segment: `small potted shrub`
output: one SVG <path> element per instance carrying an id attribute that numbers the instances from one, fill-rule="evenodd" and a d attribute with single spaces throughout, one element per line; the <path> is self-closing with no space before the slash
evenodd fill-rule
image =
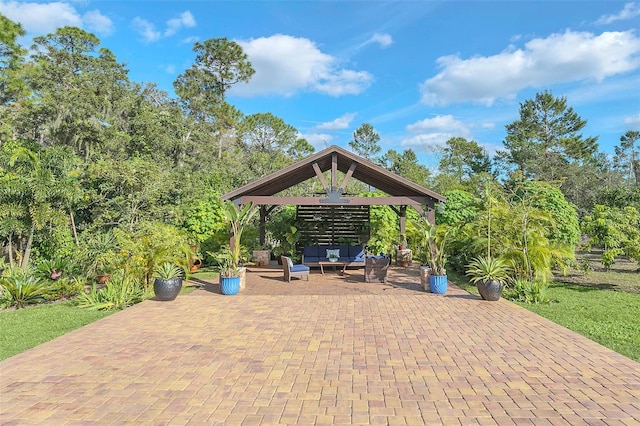
<path id="1" fill-rule="evenodd" d="M 503 259 L 489 256 L 483 256 L 473 259 L 468 266 L 466 274 L 470 277 L 470 281 L 476 285 L 482 299 L 490 301 L 497 301 L 501 297 L 504 286 L 509 277 L 510 267 Z"/>
<path id="2" fill-rule="evenodd" d="M 447 259 L 445 247 L 448 231 L 442 232 L 438 232 L 436 225 L 432 225 L 426 217 L 421 217 L 411 222 L 415 235 L 418 256 L 422 264 L 421 271 L 421 280 L 423 280 L 423 288 L 427 290 L 426 282 L 428 279 L 428 288 L 432 293 L 441 294 L 446 293 L 448 285 L 447 276 L 445 267 Z"/>
<path id="3" fill-rule="evenodd" d="M 217 256 L 220 279 L 220 289 L 222 294 L 227 295 L 236 295 L 240 289 L 240 271 L 234 259 L 233 252 L 229 250 Z"/>
<path id="4" fill-rule="evenodd" d="M 170 301 L 175 299 L 180 292 L 182 287 L 182 282 L 183 272 L 181 268 L 170 262 L 165 262 L 157 267 L 154 272 L 156 277 L 154 281 L 154 292 L 157 299 L 163 301 Z"/>

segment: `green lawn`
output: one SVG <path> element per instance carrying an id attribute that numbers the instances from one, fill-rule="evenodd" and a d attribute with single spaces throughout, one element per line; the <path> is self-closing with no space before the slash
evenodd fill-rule
<path id="1" fill-rule="evenodd" d="M 57 303 L 45 304 L 18 310 L 10 310 L 0 311 L 0 361 L 55 338 L 113 313 L 106 311 L 96 311 L 78 308 L 68 301 Z"/>
<path id="2" fill-rule="evenodd" d="M 621 280 L 626 283 L 629 278 L 628 274 L 614 271 L 606 274 L 606 283 L 614 283 L 603 288 L 601 275 L 592 274 L 583 284 L 554 283 L 550 285 L 548 295 L 551 301 L 547 304 L 532 304 L 516 303 L 523 307 L 632 359 L 640 362 L 640 294 L 636 291 L 632 292 L 616 291 L 609 289 L 623 287 L 616 280 L 617 275 L 622 274 Z M 474 294 L 478 294 L 476 287 L 468 283 L 464 276 L 452 272 L 450 279 L 460 287 Z M 634 285 L 640 287 L 640 281 Z"/>
<path id="3" fill-rule="evenodd" d="M 630 358 L 640 362 L 640 293 L 636 290 L 640 286 L 640 282 L 624 289 L 631 292 L 610 290 L 623 288 L 622 283 L 628 283 L 630 278 L 629 272 L 612 271 L 606 274 L 604 281 L 600 274 L 595 273 L 585 275 L 584 282 L 579 284 L 555 283 L 550 286 L 549 295 L 552 303 L 535 305 L 520 304 L 521 306 L 570 329 Z M 112 312 L 96 311 L 77 308 L 70 301 L 31 307 L 25 309 L 0 311 L 0 360 L 4 359 L 38 345 L 110 314 Z M 468 283 L 464 276 L 451 272 L 448 277 L 459 286 L 474 294 L 478 294 L 475 286 Z M 218 274 L 210 270 L 194 274 L 194 278 L 205 279 L 214 279 Z M 184 286 L 181 295 L 194 290 L 191 286 Z M 631 280 L 635 282 L 638 275 L 631 275 Z M 607 284 L 603 290 L 602 281 Z"/>
<path id="4" fill-rule="evenodd" d="M 118 311 L 98 311 L 80 308 L 69 301 L 54 303 L 44 304 L 17 310 L 8 310 L 0 311 L 0 361 L 43 343 L 109 315 Z M 188 294 L 197 288 L 193 286 L 183 286 L 180 295 Z"/>

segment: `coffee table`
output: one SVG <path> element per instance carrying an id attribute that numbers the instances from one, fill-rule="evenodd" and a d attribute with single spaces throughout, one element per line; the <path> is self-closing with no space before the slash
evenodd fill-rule
<path id="1" fill-rule="evenodd" d="M 328 261 L 318 261 L 321 271 L 322 275 L 324 275 L 324 266 L 334 266 L 334 270 L 338 273 L 338 266 L 342 266 L 342 270 L 340 272 L 343 276 L 348 262 L 338 261 L 334 262 Z"/>

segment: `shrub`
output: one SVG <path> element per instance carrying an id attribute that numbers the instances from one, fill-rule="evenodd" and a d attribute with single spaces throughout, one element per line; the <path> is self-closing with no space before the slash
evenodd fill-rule
<path id="1" fill-rule="evenodd" d="M 514 280 L 514 285 L 505 292 L 504 297 L 510 300 L 531 304 L 544 303 L 549 303 L 548 292 L 548 283 L 539 280 L 535 281 L 530 281 L 522 279 Z"/>
<path id="2" fill-rule="evenodd" d="M 68 272 L 68 267 L 69 265 L 67 260 L 58 258 L 48 260 L 44 260 L 39 263 L 36 268 L 35 274 L 40 278 L 45 279 L 54 279 L 55 274 L 64 272 Z"/>
<path id="3" fill-rule="evenodd" d="M 62 277 L 50 283 L 50 290 L 46 296 L 46 300 L 56 300 L 73 298 L 83 293 L 86 281 L 75 277 Z"/>
<path id="4" fill-rule="evenodd" d="M 36 277 L 28 270 L 23 270 L 19 268 L 13 268 L 11 271 L 0 279 L 0 288 L 2 291 L 1 304 L 5 307 L 14 306 L 19 309 L 26 305 L 40 303 L 46 301 L 45 297 L 50 290 L 49 283 L 43 281 Z"/>
<path id="5" fill-rule="evenodd" d="M 79 307 L 96 310 L 120 310 L 145 300 L 149 295 L 139 280 L 134 279 L 126 275 L 121 270 L 114 273 L 103 289 L 98 289 L 94 283 L 90 292 L 81 294 L 77 299 L 77 303 Z"/>

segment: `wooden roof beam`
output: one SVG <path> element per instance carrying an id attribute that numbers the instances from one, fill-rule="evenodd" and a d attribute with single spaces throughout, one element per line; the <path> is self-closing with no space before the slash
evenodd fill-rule
<path id="1" fill-rule="evenodd" d="M 340 187 L 340 188 L 344 194 L 347 185 L 352 176 L 354 171 L 355 171 L 357 164 L 354 162 L 352 162 L 350 167 L 344 178 Z"/>
<path id="2" fill-rule="evenodd" d="M 327 183 L 325 178 L 320 168 L 317 163 L 313 163 L 313 168 L 325 191 L 328 194 L 330 190 Z"/>

